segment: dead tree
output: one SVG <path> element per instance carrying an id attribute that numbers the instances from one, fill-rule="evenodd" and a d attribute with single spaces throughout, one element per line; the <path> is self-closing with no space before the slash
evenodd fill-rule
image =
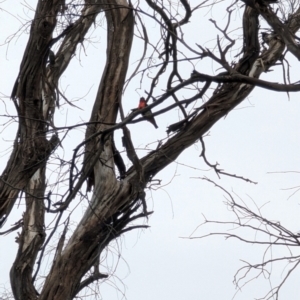
<path id="1" fill-rule="evenodd" d="M 72 299 L 83 289 L 93 282 L 108 276 L 99 272 L 99 257 L 108 244 L 129 230 L 148 226 L 142 225 L 130 225 L 132 221 L 149 216 L 145 196 L 145 188 L 157 174 L 171 163 L 187 148 L 203 137 L 211 127 L 243 101 L 256 86 L 280 92 L 300 92 L 300 84 L 275 83 L 258 79 L 261 75 L 275 65 L 284 63 L 285 51 L 300 59 L 300 50 L 296 34 L 300 26 L 300 8 L 292 5 L 274 4 L 268 1 L 257 0 L 234 3 L 226 10 L 228 21 L 223 30 L 216 21 L 212 20 L 222 37 L 217 36 L 215 51 L 195 42 L 189 43 L 184 40 L 185 25 L 189 23 L 193 15 L 207 5 L 207 0 L 193 8 L 187 0 L 171 1 L 167 6 L 161 1 L 148 0 L 141 5 L 122 0 L 61 1 L 57 0 L 39 1 L 31 25 L 29 38 L 11 96 L 17 112 L 19 125 L 10 157 L 0 179 L 0 219 L 3 224 L 8 218 L 18 198 L 24 198 L 26 209 L 22 219 L 13 229 L 22 228 L 17 240 L 19 249 L 10 273 L 12 289 L 15 299 L 65 300 Z M 87 127 L 84 141 L 79 141 L 69 165 L 69 187 L 59 202 L 53 203 L 47 188 L 45 173 L 49 160 L 62 142 L 63 129 L 55 126 L 53 117 L 58 110 L 58 99 L 62 98 L 72 105 L 59 89 L 59 79 L 70 63 L 76 50 L 84 41 L 88 30 L 94 25 L 99 14 L 104 14 L 107 26 L 106 63 Z M 147 69 L 141 69 L 146 60 L 146 52 L 154 48 L 149 60 L 156 57 L 163 61 L 146 89 L 148 106 L 140 110 L 133 110 L 127 117 L 122 104 L 135 26 L 138 28 L 145 45 L 144 53 L 136 70 L 132 76 L 143 76 Z M 56 224 L 60 223 L 69 206 L 76 197 L 85 194 L 84 187 L 88 189 L 88 206 L 82 218 L 70 238 L 66 240 L 67 222 L 59 240 L 51 268 L 40 289 L 36 285 L 41 260 L 52 235 L 45 230 L 45 213 L 57 215 Z M 167 128 L 168 138 L 160 142 L 155 150 L 139 158 L 127 125 L 144 121 L 143 115 L 152 108 L 153 116 L 166 114 L 178 107 L 182 118 Z M 215 75 L 206 73 L 196 67 L 187 79 L 182 75 L 181 60 L 193 63 L 193 58 L 184 55 L 182 48 L 196 56 L 196 60 L 212 59 L 225 71 Z M 243 37 L 237 62 L 228 62 L 229 53 L 235 44 L 229 33 L 232 12 L 238 9 L 243 11 L 242 27 Z M 156 22 L 160 29 L 161 37 L 157 46 L 153 46 L 147 32 L 147 27 L 142 20 L 148 18 Z M 114 134 L 118 130 L 122 131 L 124 148 L 131 165 L 127 170 L 118 149 Z M 189 88 L 190 97 L 183 99 L 177 93 Z M 265 20 L 269 30 L 261 30 L 259 24 L 260 20 Z M 158 81 L 164 82 L 163 92 L 158 91 Z M 174 102 L 168 106 L 162 106 L 170 98 Z M 191 104 L 196 104 L 197 109 L 187 110 Z M 207 101 L 197 104 L 203 97 L 210 97 Z M 209 87 L 214 87 L 214 93 L 209 93 Z M 194 23 L 195 30 L 201 23 Z M 93 269 L 92 275 L 85 277 Z M 117 122 L 118 115 L 122 121 Z"/>

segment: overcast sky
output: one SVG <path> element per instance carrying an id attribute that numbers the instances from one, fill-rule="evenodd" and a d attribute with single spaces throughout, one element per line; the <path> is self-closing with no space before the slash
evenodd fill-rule
<path id="1" fill-rule="evenodd" d="M 156 176 L 163 183 L 147 191 L 148 207 L 155 211 L 148 221 L 139 221 L 152 226 L 146 230 L 139 230 L 127 233 L 110 246 L 101 272 L 114 274 L 98 286 L 103 299 L 120 299 L 124 296 L 130 300 L 170 299 L 174 300 L 191 299 L 233 299 L 242 300 L 262 297 L 283 278 L 288 270 L 284 264 L 272 266 L 270 279 L 262 276 L 250 282 L 239 291 L 235 288 L 233 281 L 236 271 L 243 266 L 242 260 L 255 264 L 270 257 L 290 255 L 285 247 L 265 252 L 266 247 L 245 244 L 233 239 L 226 240 L 220 236 L 189 240 L 189 235 L 200 236 L 213 232 L 224 232 L 232 228 L 213 225 L 198 227 L 206 218 L 212 220 L 236 220 L 225 204 L 225 193 L 208 182 L 200 179 L 206 176 L 225 188 L 252 209 L 263 206 L 261 213 L 270 220 L 277 221 L 294 232 L 300 231 L 299 214 L 299 193 L 292 195 L 295 190 L 289 188 L 299 186 L 300 148 L 299 138 L 300 128 L 300 106 L 298 93 L 288 95 L 256 88 L 249 98 L 213 127 L 205 138 L 207 157 L 211 163 L 217 163 L 227 172 L 248 178 L 259 183 L 255 185 L 230 177 L 219 178 L 204 163 L 200 156 L 202 146 L 199 142 L 185 151 L 176 161 Z M 61 79 L 61 89 L 65 91 L 68 99 L 79 99 L 75 104 L 85 109 L 79 111 L 64 105 L 56 113 L 56 124 L 73 124 L 83 120 L 88 120 L 103 66 L 106 40 L 105 29 L 100 28 L 90 34 L 97 40 L 96 46 L 86 45 L 86 52 L 78 53 Z M 16 132 L 16 124 L 4 125 L 7 120 L 4 115 L 8 113 L 16 115 L 12 103 L 8 98 L 16 78 L 28 35 L 24 34 L 7 45 L 0 47 L 1 93 L 0 110 L 1 149 L 0 172 L 4 169 L 11 150 L 10 146 Z M 140 156 L 154 148 L 158 140 L 166 136 L 166 126 L 173 123 L 162 115 L 155 118 L 160 129 L 156 130 L 149 123 L 145 122 L 129 126 Z M 20 23 L 12 14 L 23 18 L 28 10 L 11 0 L 0 4 L 6 11 L 0 11 L 0 45 L 4 43 L 6 38 L 20 28 Z M 224 13 L 217 9 L 193 19 L 186 37 L 192 44 L 203 42 L 202 35 L 213 38 L 216 33 L 212 24 L 204 21 L 212 17 L 223 22 Z M 17 250 L 15 232 L 7 236 L 1 236 L 0 267 L 0 289 L 9 289 L 9 271 Z M 135 107 L 144 90 L 150 90 L 147 80 L 139 90 L 139 77 L 128 86 L 123 99 L 126 113 Z M 299 299 L 300 293 L 299 279 L 300 272 L 296 269 L 280 292 L 280 299 Z M 82 141 L 84 133 L 77 131 L 69 135 L 68 146 L 58 150 L 69 160 L 75 145 Z M 22 202 L 15 210 L 2 230 L 6 230 L 21 217 L 24 207 Z M 129 75 L 135 67 L 143 44 L 134 42 Z M 275 69 L 272 75 L 266 74 L 262 78 L 282 83 L 282 77 Z M 211 74 L 217 68 L 208 62 L 205 68 L 201 65 L 201 72 Z M 299 63 L 292 59 L 292 73 L 296 81 Z M 74 216 L 79 218 L 86 204 L 82 204 Z M 188 65 L 184 71 L 187 79 L 193 67 Z M 244 235 L 253 240 L 259 236 L 249 232 Z M 46 271 L 51 262 L 46 257 L 44 267 Z M 240 14 L 236 13 L 234 21 L 240 24 Z M 150 20 L 148 24 L 155 30 L 157 26 Z M 49 178 L 55 178 L 55 174 L 49 174 Z M 37 1 L 28 1 L 34 6 Z M 300 253 L 293 249 L 295 255 Z"/>

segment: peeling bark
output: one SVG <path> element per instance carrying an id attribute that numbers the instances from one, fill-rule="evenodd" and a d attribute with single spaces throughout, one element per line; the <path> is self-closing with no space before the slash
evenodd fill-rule
<path id="1" fill-rule="evenodd" d="M 95 184 L 91 203 L 82 220 L 59 257 L 54 262 L 50 273 L 45 282 L 40 299 L 72 299 L 80 289 L 81 279 L 94 264 L 103 249 L 107 246 L 109 242 L 120 234 L 120 230 L 115 230 L 120 220 L 114 220 L 114 216 L 122 206 L 126 205 L 132 192 L 130 183 L 117 181 L 114 170 L 114 156 L 112 140 L 110 135 L 91 140 L 86 146 L 87 152 L 85 164 L 97 154 L 97 150 L 103 143 L 103 148 L 93 169 L 94 180 Z M 134 19 L 132 10 L 128 9 L 127 1 L 116 1 L 110 3 L 125 6 L 120 9 L 107 9 L 105 12 L 107 20 L 108 33 L 107 54 L 107 62 L 100 85 L 90 121 L 100 121 L 99 125 L 92 125 L 87 128 L 87 139 L 97 130 L 102 130 L 115 124 L 127 69 L 133 34 Z M 67 278 L 62 274 L 68 274 Z M 104 5 L 104 9 L 108 7 Z"/>
<path id="2" fill-rule="evenodd" d="M 30 183 L 26 189 L 26 210 L 24 214 L 23 223 L 24 221 L 23 229 L 17 241 L 19 245 L 19 250 L 17 254 L 16 259 L 11 269 L 10 274 L 13 292 L 16 299 L 37 299 L 38 294 L 34 287 L 32 280 L 32 274 L 38 253 L 45 239 L 46 233 L 45 235 L 44 217 L 45 209 L 43 199 L 45 188 L 44 174 L 40 174 L 40 172 L 45 172 L 45 169 L 39 169 L 33 176 Z"/>
<path id="3" fill-rule="evenodd" d="M 33 175 L 40 167 L 44 167 L 49 156 L 58 144 L 58 138 L 54 134 L 49 141 L 46 137 L 47 123 L 43 115 L 43 102 L 42 91 L 40 87 L 41 82 L 46 69 L 46 63 L 52 38 L 52 33 L 56 25 L 56 18 L 62 1 L 39 1 L 31 28 L 30 32 L 30 36 L 20 68 L 19 74 L 14 86 L 11 97 L 14 101 L 19 117 L 19 129 L 15 141 L 13 151 L 6 167 L 1 177 L 0 184 L 0 219 L 4 216 L 8 216 L 12 208 L 20 190 L 23 190 Z"/>

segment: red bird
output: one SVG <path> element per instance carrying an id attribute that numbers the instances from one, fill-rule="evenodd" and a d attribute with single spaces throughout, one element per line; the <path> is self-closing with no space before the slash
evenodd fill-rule
<path id="1" fill-rule="evenodd" d="M 152 110 L 149 110 L 147 111 L 142 114 L 146 120 L 150 122 L 150 123 L 154 125 L 155 128 L 159 128 L 158 127 L 151 111 Z M 148 106 L 144 97 L 141 97 L 140 100 L 139 104 L 138 109 L 142 109 Z"/>

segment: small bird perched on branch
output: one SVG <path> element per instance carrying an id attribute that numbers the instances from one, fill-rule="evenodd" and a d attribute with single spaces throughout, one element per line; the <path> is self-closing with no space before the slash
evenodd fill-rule
<path id="1" fill-rule="evenodd" d="M 156 129 L 158 128 L 158 127 L 151 111 L 152 110 L 149 110 L 147 111 L 142 114 L 146 120 L 150 122 L 152 124 L 153 124 Z M 140 100 L 139 104 L 138 109 L 142 109 L 148 106 L 146 101 L 144 97 L 141 97 Z"/>

